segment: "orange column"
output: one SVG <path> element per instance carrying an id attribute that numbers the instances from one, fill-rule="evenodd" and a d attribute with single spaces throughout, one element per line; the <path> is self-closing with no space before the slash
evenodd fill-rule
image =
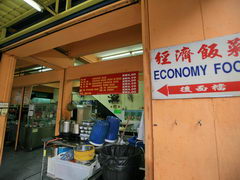
<path id="1" fill-rule="evenodd" d="M 11 92 L 12 88 L 13 81 L 16 62 L 16 61 L 15 57 L 5 54 L 3 54 L 1 59 L 0 72 L 0 102 L 9 103 L 10 101 Z M 6 127 L 7 120 L 7 116 L 0 116 L 0 161 L 1 163 L 3 152 L 4 142 Z"/>
<path id="2" fill-rule="evenodd" d="M 211 180 L 226 179 L 231 180 L 240 179 L 240 162 L 238 161 L 240 145 L 240 125 L 239 121 L 240 117 L 240 110 L 239 112 L 240 100 L 239 96 L 229 98 L 213 98 L 191 99 L 159 100 L 151 100 L 151 104 L 145 104 L 145 111 L 149 111 L 146 120 L 146 136 L 149 137 L 153 136 L 152 140 L 147 138 L 148 142 L 146 147 L 147 161 L 147 171 L 151 166 L 154 170 L 154 176 L 150 177 L 151 172 L 147 172 L 147 178 L 152 179 L 171 180 L 180 179 L 188 180 L 192 179 L 199 180 Z M 239 8 L 240 4 L 240 0 L 170 0 L 143 0 L 142 9 L 142 13 L 148 14 L 142 18 L 143 30 L 143 38 L 149 37 L 149 50 L 148 47 L 148 42 L 143 39 L 146 55 L 145 53 L 144 73 L 148 73 L 145 77 L 150 75 L 148 68 L 150 63 L 150 59 L 147 53 L 154 49 L 192 42 L 240 32 L 240 13 Z M 145 93 L 151 93 L 151 88 L 145 86 Z M 149 25 L 149 33 L 145 28 Z M 153 148 L 153 156 L 149 153 Z M 196 123 L 201 121 L 201 127 Z M 153 163 L 148 159 L 153 157 Z M 152 133 L 150 130 L 149 123 L 152 127 Z"/>
<path id="3" fill-rule="evenodd" d="M 62 116 L 62 106 L 63 98 L 64 82 L 64 73 L 65 75 L 64 71 L 66 70 L 62 70 L 61 74 L 61 78 L 59 84 L 58 102 L 57 110 L 56 119 L 55 134 L 55 136 L 58 136 L 59 134 L 60 123 Z"/>
<path id="4" fill-rule="evenodd" d="M 146 145 L 145 152 L 145 175 L 146 179 L 150 180 L 154 179 L 154 169 L 153 142 L 153 132 L 152 111 L 152 105 L 151 98 L 152 100 L 151 90 L 151 86 L 150 65 L 150 44 L 149 23 L 149 18 L 148 5 L 147 1 L 143 0 L 141 4 L 142 18 L 142 37 L 144 53 L 143 56 L 143 60 L 144 80 L 144 102 L 145 134 L 145 147 Z"/>
<path id="5" fill-rule="evenodd" d="M 71 112 L 67 110 L 67 105 L 72 102 L 72 93 L 73 83 L 72 81 L 68 81 L 65 79 L 64 78 L 63 91 L 62 107 L 62 118 L 66 120 L 70 120 L 71 116 Z M 65 71 L 65 75 L 64 75 L 66 78 L 66 70 L 63 71 Z"/>

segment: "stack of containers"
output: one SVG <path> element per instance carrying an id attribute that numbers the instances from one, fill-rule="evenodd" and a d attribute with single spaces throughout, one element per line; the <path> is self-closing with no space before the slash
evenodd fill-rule
<path id="1" fill-rule="evenodd" d="M 94 123 L 92 122 L 83 122 L 81 126 L 79 127 L 80 129 L 80 135 L 79 135 L 81 140 L 88 140 L 90 136 Z"/>
<path id="2" fill-rule="evenodd" d="M 95 146 L 101 146 L 106 142 L 110 143 L 114 143 L 118 138 L 118 134 L 119 130 L 120 120 L 117 118 L 113 116 L 108 116 L 106 120 L 97 120 L 94 126 L 93 127 L 90 137 L 90 143 Z"/>
<path id="3" fill-rule="evenodd" d="M 117 141 L 118 137 L 119 128 L 120 124 L 120 120 L 116 117 L 112 116 L 108 116 L 107 119 L 107 120 L 109 123 L 109 130 L 106 137 L 105 141 L 109 143 L 113 143 Z"/>
<path id="4" fill-rule="evenodd" d="M 97 146 L 101 146 L 103 145 L 109 129 L 109 122 L 105 120 L 97 120 L 94 126 L 93 127 L 90 137 L 89 141 L 92 145 Z"/>

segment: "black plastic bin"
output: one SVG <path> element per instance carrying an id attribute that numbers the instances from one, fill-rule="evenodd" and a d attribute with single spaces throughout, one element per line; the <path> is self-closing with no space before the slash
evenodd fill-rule
<path id="1" fill-rule="evenodd" d="M 138 178 L 140 163 L 141 165 L 142 155 L 143 153 L 141 149 L 132 146 L 122 145 L 114 145 L 110 146 L 106 146 L 101 149 L 99 156 L 99 161 L 102 167 L 103 177 L 104 180 L 136 180 L 140 178 Z"/>

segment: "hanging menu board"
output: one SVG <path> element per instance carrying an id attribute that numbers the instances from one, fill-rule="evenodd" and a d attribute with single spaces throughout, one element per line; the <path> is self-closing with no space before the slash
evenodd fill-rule
<path id="1" fill-rule="evenodd" d="M 130 72 L 128 73 L 122 73 L 107 75 L 96 76 L 88 77 L 84 77 L 80 79 L 80 95 L 89 95 L 110 94 L 133 94 L 138 93 L 138 72 Z"/>

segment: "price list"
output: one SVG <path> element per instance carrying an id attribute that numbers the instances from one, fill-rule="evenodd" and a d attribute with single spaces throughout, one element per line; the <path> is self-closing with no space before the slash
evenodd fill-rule
<path id="1" fill-rule="evenodd" d="M 125 94 L 133 94 L 138 93 L 138 73 L 134 72 L 130 73 L 126 73 L 122 75 L 122 93 Z"/>
<path id="2" fill-rule="evenodd" d="M 110 94 L 133 94 L 138 93 L 138 72 L 130 72 L 128 73 L 122 73 L 107 75 L 96 76 L 90 77 L 84 77 L 80 79 L 80 95 L 89 95 Z"/>

